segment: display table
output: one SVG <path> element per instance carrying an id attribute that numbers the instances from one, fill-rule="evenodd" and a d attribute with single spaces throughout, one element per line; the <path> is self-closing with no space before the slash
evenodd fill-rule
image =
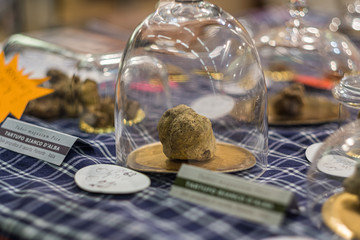
<path id="1" fill-rule="evenodd" d="M 0 148 L 0 235 L 0 239 L 88 239 L 225 239 L 259 239 L 283 236 L 299 236 L 317 239 L 333 239 L 333 234 L 327 229 L 318 230 L 306 215 L 306 180 L 309 163 L 305 157 L 305 149 L 313 143 L 322 141 L 337 128 L 336 122 L 319 125 L 288 127 L 269 127 L 269 153 L 267 171 L 256 181 L 265 184 L 269 184 L 294 192 L 300 209 L 300 214 L 292 213 L 287 215 L 283 224 L 277 229 L 245 221 L 241 219 L 213 211 L 208 209 L 170 196 L 169 191 L 176 175 L 172 174 L 147 174 L 151 180 L 151 186 L 139 193 L 124 195 L 110 195 L 85 192 L 74 183 L 74 176 L 77 171 L 85 166 L 102 163 L 115 165 L 116 161 L 114 134 L 91 135 L 79 131 L 77 120 L 67 119 L 49 123 L 25 116 L 22 120 L 40 126 L 74 135 L 86 141 L 88 145 L 78 141 L 73 146 L 61 166 L 56 166 L 37 159 Z M 241 172 L 230 173 L 241 177 Z"/>
<path id="2" fill-rule="evenodd" d="M 298 237 L 317 239 L 338 239 L 328 228 L 318 229 L 306 214 L 307 192 L 306 188 L 307 172 L 310 166 L 305 156 L 305 150 L 310 145 L 324 140 L 338 128 L 337 123 L 282 127 L 269 126 L 269 150 L 267 171 L 255 182 L 276 186 L 294 193 L 299 207 L 298 213 L 289 213 L 280 227 L 276 228 L 249 222 L 233 216 L 227 215 L 173 197 L 168 194 L 177 174 L 145 173 L 151 180 L 150 187 L 138 193 L 123 195 L 114 195 L 90 193 L 81 189 L 75 184 L 74 176 L 77 171 L 86 166 L 97 164 L 116 164 L 115 138 L 114 133 L 94 135 L 81 132 L 78 128 L 78 121 L 74 119 L 65 119 L 49 122 L 26 116 L 21 119 L 26 122 L 72 135 L 80 138 L 89 144 L 78 141 L 73 145 L 61 166 L 56 166 L 37 159 L 0 148 L 0 240 L 34 239 L 38 240 L 83 239 L 89 240 L 110 239 L 157 239 L 192 239 L 216 240 L 227 239 L 252 239 L 256 240 L 275 237 L 290 236 L 289 240 Z M 287 11 L 277 12 L 277 18 L 266 18 L 266 14 L 254 14 L 252 23 L 276 21 L 282 22 L 289 16 Z M 228 173 L 242 178 L 242 172 Z M 252 26 L 263 26 L 257 23 Z"/>

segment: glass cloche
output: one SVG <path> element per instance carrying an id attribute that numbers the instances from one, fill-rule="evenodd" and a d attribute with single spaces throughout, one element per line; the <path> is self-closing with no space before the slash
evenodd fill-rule
<path id="1" fill-rule="evenodd" d="M 268 88 L 269 104 L 269 124 L 308 124 L 321 123 L 338 120 L 338 110 L 337 103 L 332 98 L 330 90 L 344 77 L 358 74 L 360 67 L 360 53 L 354 44 L 343 34 L 316 27 L 306 19 L 308 8 L 305 0 L 290 0 L 289 12 L 291 17 L 284 25 L 267 29 L 259 33 L 254 37 L 264 71 Z"/>
<path id="2" fill-rule="evenodd" d="M 174 0 L 170 1 L 161 1 L 157 9 L 138 26 L 128 41 L 120 66 L 116 88 L 115 115 L 117 162 L 133 169 L 146 172 L 177 172 L 182 162 L 221 172 L 232 172 L 244 170 L 240 173 L 252 179 L 261 175 L 266 170 L 268 147 L 268 131 L 266 107 L 267 93 L 265 82 L 255 46 L 245 29 L 236 19 L 213 4 L 199 0 Z"/>
<path id="3" fill-rule="evenodd" d="M 343 126 L 325 140 L 315 154 L 310 168 L 307 175 L 307 205 L 308 215 L 312 222 L 320 229 L 326 231 L 330 230 L 344 239 L 360 239 L 360 230 L 359 226 L 360 220 L 360 133 L 358 130 L 360 127 L 360 120 L 357 120 Z"/>

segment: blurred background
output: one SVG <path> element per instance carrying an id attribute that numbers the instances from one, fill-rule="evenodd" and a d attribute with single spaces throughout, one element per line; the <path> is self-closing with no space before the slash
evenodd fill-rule
<path id="1" fill-rule="evenodd" d="M 65 26 L 78 27 L 126 38 L 131 31 L 149 14 L 153 12 L 158 1 L 156 0 L 0 0 L 0 41 L 2 41 L 11 34 L 59 26 Z M 213 3 L 219 6 L 236 17 L 248 17 L 266 9 L 277 9 L 283 6 L 286 8 L 290 2 L 286 0 L 210 0 L 209 2 Z M 323 16 L 340 16 L 342 9 L 345 5 L 339 0 L 313 0 L 307 2 L 311 11 L 316 12 Z M 280 17 L 278 21 L 283 21 Z"/>

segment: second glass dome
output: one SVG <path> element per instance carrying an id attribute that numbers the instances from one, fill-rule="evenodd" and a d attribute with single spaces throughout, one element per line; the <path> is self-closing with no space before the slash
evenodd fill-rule
<path id="1" fill-rule="evenodd" d="M 116 90 L 116 142 L 118 163 L 140 171 L 149 172 L 176 172 L 183 162 L 216 171 L 227 172 L 242 171 L 248 178 L 256 178 L 266 170 L 268 146 L 266 103 L 267 99 L 265 82 L 255 46 L 245 29 L 236 19 L 218 7 L 205 1 L 177 1 L 162 1 L 157 10 L 141 23 L 136 29 L 129 40 L 120 65 Z M 204 123 L 194 124 L 193 113 L 180 117 L 182 110 L 176 110 L 178 105 L 185 105 L 210 121 L 213 134 L 216 140 L 216 148 L 214 156 L 208 160 L 194 158 L 196 147 L 212 137 L 203 137 Z M 164 153 L 168 151 L 181 151 L 186 158 L 168 157 Z M 159 121 L 163 115 L 172 116 L 165 125 L 160 125 Z M 168 129 L 164 132 L 167 143 L 159 140 L 159 132 L 164 129 Z M 177 132 L 173 129 L 178 128 Z"/>
<path id="2" fill-rule="evenodd" d="M 259 33 L 255 38 L 266 76 L 270 85 L 275 82 L 294 80 L 316 88 L 330 89 L 344 76 L 349 75 L 358 74 L 360 66 L 359 67 L 360 54 L 355 45 L 344 35 L 340 33 L 312 26 L 310 22 L 305 21 L 305 16 L 308 11 L 306 0 L 292 0 L 289 5 L 289 11 L 291 18 L 282 26 L 271 28 Z"/>
<path id="3" fill-rule="evenodd" d="M 338 103 L 332 98 L 331 89 L 344 77 L 358 75 L 360 68 L 360 53 L 354 44 L 344 34 L 313 26 L 313 22 L 306 21 L 305 17 L 308 11 L 306 0 L 291 0 L 289 11 L 291 18 L 283 25 L 267 29 L 259 33 L 254 37 L 263 67 L 268 89 L 269 103 L 269 125 L 296 125 L 317 124 L 338 121 L 339 117 Z"/>

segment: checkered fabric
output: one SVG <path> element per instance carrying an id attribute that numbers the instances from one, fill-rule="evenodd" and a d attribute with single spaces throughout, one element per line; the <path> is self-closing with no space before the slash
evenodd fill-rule
<path id="1" fill-rule="evenodd" d="M 267 170 L 257 181 L 266 184 L 270 184 L 294 192 L 300 207 L 300 213 L 289 213 L 280 228 L 274 228 L 252 223 L 238 218 L 220 213 L 170 196 L 169 191 L 176 175 L 155 173 L 147 174 L 151 179 L 151 187 L 135 194 L 119 195 L 96 194 L 83 191 L 74 183 L 74 175 L 80 169 L 91 164 L 115 164 L 116 160 L 114 134 L 93 135 L 80 132 L 76 120 L 61 120 L 51 123 L 44 122 L 25 116 L 24 121 L 63 132 L 79 137 L 90 144 L 86 146 L 80 142 L 75 143 L 61 166 L 57 166 L 4 149 L 0 148 L 0 239 L 52 239 L 97 239 L 208 239 L 260 239 L 277 236 L 305 236 L 317 239 L 333 239 L 332 233 L 326 229 L 318 230 L 305 214 L 306 193 L 306 175 L 309 165 L 305 157 L 305 150 L 310 144 L 322 141 L 336 129 L 336 123 L 315 126 L 270 128 L 269 135 L 269 162 Z M 236 175 L 241 173 L 230 173 Z"/>

